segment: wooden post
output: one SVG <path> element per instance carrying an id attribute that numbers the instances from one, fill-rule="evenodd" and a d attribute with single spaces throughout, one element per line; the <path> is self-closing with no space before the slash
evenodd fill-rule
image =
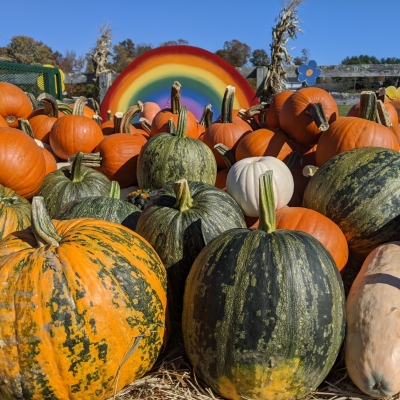
<path id="1" fill-rule="evenodd" d="M 112 83 L 112 73 L 110 72 L 106 72 L 104 73 L 100 73 L 99 78 L 98 76 L 99 82 L 99 98 L 100 104 L 101 104 L 108 90 Z"/>
<path id="2" fill-rule="evenodd" d="M 256 93 L 259 93 L 263 88 L 265 79 L 267 74 L 268 68 L 269 67 L 263 66 L 261 67 L 257 67 L 256 74 L 256 84 L 257 88 Z"/>

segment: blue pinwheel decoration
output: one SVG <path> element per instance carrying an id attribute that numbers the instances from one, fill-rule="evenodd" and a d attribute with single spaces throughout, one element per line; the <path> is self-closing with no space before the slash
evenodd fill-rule
<path id="1" fill-rule="evenodd" d="M 312 86 L 316 83 L 316 79 L 321 75 L 322 71 L 321 69 L 317 67 L 317 65 L 316 61 L 312 60 L 310 60 L 307 64 L 303 64 L 299 66 L 296 70 L 298 81 L 303 82 L 308 86 Z"/>

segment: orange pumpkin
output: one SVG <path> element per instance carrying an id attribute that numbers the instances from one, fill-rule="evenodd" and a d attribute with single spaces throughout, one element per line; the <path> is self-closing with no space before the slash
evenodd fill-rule
<path id="1" fill-rule="evenodd" d="M 4 116 L 3 118 L 0 114 L 0 127 L 7 127 L 9 126 L 4 118 Z"/>
<path id="2" fill-rule="evenodd" d="M 18 129 L 8 127 L 0 127 L 0 184 L 13 190 L 20 195 L 28 199 L 34 196 L 41 186 L 45 176 L 46 167 L 43 152 L 30 136 Z"/>
<path id="3" fill-rule="evenodd" d="M 140 118 L 144 118 L 151 122 L 152 122 L 154 117 L 161 109 L 161 108 L 157 103 L 153 102 L 144 102 L 146 103 L 137 102 L 142 105 L 140 113 Z"/>
<path id="4" fill-rule="evenodd" d="M 329 93 L 322 89 L 313 87 L 304 87 L 295 92 L 287 98 L 282 107 L 279 116 L 279 121 L 281 129 L 295 142 L 301 145 L 308 146 L 312 146 L 316 144 L 322 132 L 328 128 L 330 124 L 338 118 L 339 114 L 337 105 L 335 100 Z"/>
<path id="5" fill-rule="evenodd" d="M 17 86 L 10 83 L 4 82 L 0 82 L 0 116 L 2 116 L 10 127 L 17 128 L 18 126 L 18 118 L 27 118 L 32 111 L 32 106 L 31 102 L 28 97 L 24 92 L 24 91 Z"/>
<path id="6" fill-rule="evenodd" d="M 291 96 L 295 92 L 288 90 L 280 92 L 273 96 L 270 102 L 266 119 L 266 123 L 269 129 L 273 128 L 278 129 L 280 128 L 279 117 L 281 109 L 283 105 L 287 98 Z"/>

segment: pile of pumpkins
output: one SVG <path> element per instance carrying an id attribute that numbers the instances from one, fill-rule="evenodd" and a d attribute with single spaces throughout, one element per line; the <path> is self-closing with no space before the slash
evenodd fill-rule
<path id="1" fill-rule="evenodd" d="M 364 92 L 346 117 L 340 116 L 334 98 L 323 89 L 308 87 L 276 94 L 268 104 L 261 103 L 246 110 L 233 110 L 235 86 L 227 85 L 218 119 L 207 104 L 199 121 L 181 102 L 181 85 L 175 81 L 171 88 L 171 107 L 162 109 L 156 103 L 138 101 L 125 112 L 109 112 L 109 121 L 100 120 L 98 107 L 88 107 L 88 99 L 78 98 L 72 107 L 42 93 L 36 100 L 12 84 L 0 82 L 0 304 L 0 399 L 107 399 L 150 370 L 179 326 L 187 355 L 196 375 L 217 394 L 226 399 L 294 399 L 310 394 L 323 382 L 343 350 L 349 376 L 361 391 L 373 397 L 388 397 L 400 391 L 399 342 L 397 334 L 400 305 L 398 264 L 400 255 L 400 126 L 396 109 L 373 92 Z M 349 264 L 358 274 L 345 288 L 344 279 Z"/>

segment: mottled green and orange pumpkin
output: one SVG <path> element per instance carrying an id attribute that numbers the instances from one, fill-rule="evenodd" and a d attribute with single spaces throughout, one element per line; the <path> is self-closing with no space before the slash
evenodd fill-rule
<path id="1" fill-rule="evenodd" d="M 123 226 L 111 222 L 84 218 L 67 221 L 50 220 L 44 209 L 44 203 L 40 197 L 34 197 L 32 207 L 32 228 L 12 234 L 0 242 L 0 279 L 3 289 L 0 293 L 2 308 L 0 315 L 0 373 L 2 380 L 0 399 L 61 399 L 76 400 L 109 398 L 124 387 L 147 372 L 155 362 L 162 348 L 165 329 L 166 291 L 166 271 L 160 259 L 152 247 L 141 237 Z"/>

